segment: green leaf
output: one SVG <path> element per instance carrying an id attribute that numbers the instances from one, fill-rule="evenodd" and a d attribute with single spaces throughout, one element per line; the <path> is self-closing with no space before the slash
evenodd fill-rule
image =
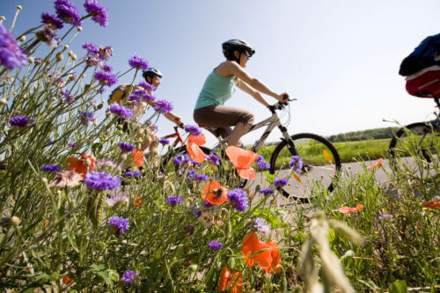
<path id="1" fill-rule="evenodd" d="M 402 280 L 397 280 L 393 282 L 390 287 L 389 290 L 390 293 L 404 293 L 408 292 L 408 288 L 407 287 L 406 281 Z"/>

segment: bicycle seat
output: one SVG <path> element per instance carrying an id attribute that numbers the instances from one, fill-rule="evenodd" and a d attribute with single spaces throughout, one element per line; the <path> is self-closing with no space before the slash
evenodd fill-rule
<path id="1" fill-rule="evenodd" d="M 408 93 L 414 96 L 428 98 L 440 98 L 440 66 L 436 65 L 424 69 L 406 78 L 406 89 Z"/>

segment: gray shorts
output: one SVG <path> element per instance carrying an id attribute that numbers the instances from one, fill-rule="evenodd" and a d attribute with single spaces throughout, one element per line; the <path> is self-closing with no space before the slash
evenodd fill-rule
<path id="1" fill-rule="evenodd" d="M 241 109 L 232 107 L 228 107 L 221 105 L 214 105 L 201 108 L 194 110 L 193 117 L 195 122 L 201 127 L 207 128 L 212 131 L 216 135 L 225 138 L 230 135 L 231 131 L 231 126 L 235 126 L 239 123 L 253 124 L 254 120 L 254 115 L 251 113 Z"/>

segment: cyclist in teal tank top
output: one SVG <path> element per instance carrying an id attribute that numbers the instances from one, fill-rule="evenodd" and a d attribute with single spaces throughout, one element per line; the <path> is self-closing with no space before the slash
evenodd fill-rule
<path id="1" fill-rule="evenodd" d="M 289 97 L 287 93 L 278 94 L 273 91 L 267 86 L 256 78 L 250 76 L 244 69 L 249 59 L 256 52 L 246 41 L 234 39 L 222 43 L 223 53 L 227 60 L 217 66 L 208 76 L 205 82 L 197 100 L 194 112 L 194 119 L 200 126 L 212 129 L 215 129 L 216 134 L 226 139 L 230 145 L 240 145 L 239 140 L 247 131 L 251 127 L 254 120 L 253 114 L 247 111 L 242 109 L 224 106 L 224 103 L 231 97 L 235 87 L 236 86 L 250 95 L 264 106 L 268 107 L 269 105 L 263 97 L 262 93 L 281 101 L 286 101 Z M 233 131 L 230 126 L 234 126 Z"/>

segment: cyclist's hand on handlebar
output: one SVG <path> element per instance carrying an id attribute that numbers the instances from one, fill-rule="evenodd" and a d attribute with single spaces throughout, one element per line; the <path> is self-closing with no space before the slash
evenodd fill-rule
<path id="1" fill-rule="evenodd" d="M 283 93 L 279 95 L 278 96 L 277 98 L 280 103 L 285 103 L 286 105 L 289 100 L 289 94 L 285 92 L 286 93 Z"/>

